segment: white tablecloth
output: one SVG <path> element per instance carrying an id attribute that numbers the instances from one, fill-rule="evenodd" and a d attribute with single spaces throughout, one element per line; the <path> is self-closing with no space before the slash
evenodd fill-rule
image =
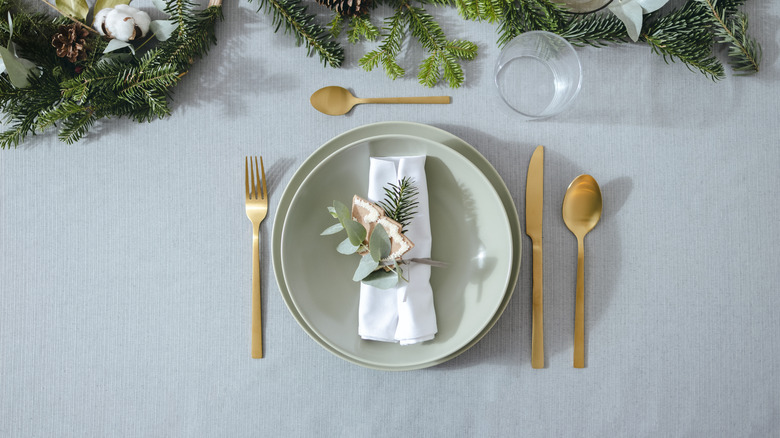
<path id="1" fill-rule="evenodd" d="M 146 125 L 117 120 L 97 124 L 86 140 L 68 147 L 49 134 L 32 138 L 17 149 L 0 151 L 0 437 L 211 436 L 393 436 L 777 436 L 780 432 L 780 273 L 780 204 L 779 65 L 777 28 L 780 4 L 748 1 L 752 30 L 765 48 L 762 72 L 715 83 L 679 63 L 667 65 L 644 45 L 578 49 L 586 77 L 579 97 L 568 113 L 545 121 L 518 123 L 500 111 L 492 95 L 492 64 L 497 55 L 495 25 L 458 20 L 455 9 L 435 9 L 449 37 L 477 41 L 481 55 L 465 66 L 467 81 L 463 89 L 424 89 L 415 80 L 418 47 L 409 45 L 408 78 L 391 82 L 381 71 L 363 72 L 356 61 L 371 45 L 348 46 L 344 69 L 325 69 L 283 33 L 274 34 L 270 17 L 255 13 L 256 3 L 226 2 L 216 48 L 193 68 L 176 90 L 173 117 Z M 243 207 L 243 161 L 246 154 L 264 155 L 273 216 L 278 197 L 299 164 L 318 146 L 339 133 L 364 124 L 392 120 L 422 122 L 447 130 L 470 142 L 491 161 L 508 184 L 523 219 L 526 168 L 535 145 L 545 144 L 545 329 L 547 369 L 531 369 L 531 244 L 525 235 L 520 282 L 504 315 L 484 339 L 458 358 L 431 369 L 399 373 L 372 371 L 338 359 L 309 338 L 286 309 L 270 267 L 271 218 L 262 225 L 265 360 L 249 358 L 251 228 Z M 558 215 L 567 184 L 580 173 L 591 173 L 603 187 L 604 217 L 587 239 L 586 302 L 587 369 L 572 369 L 576 241 Z M 452 95 L 451 106 L 359 106 L 345 117 L 324 116 L 309 107 L 309 94 L 325 85 L 346 85 L 358 96 Z"/>

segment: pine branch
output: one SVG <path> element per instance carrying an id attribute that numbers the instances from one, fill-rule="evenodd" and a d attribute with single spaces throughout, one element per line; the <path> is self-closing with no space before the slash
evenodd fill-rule
<path id="1" fill-rule="evenodd" d="M 385 20 L 385 25 L 382 30 L 386 31 L 383 37 L 378 48 L 365 54 L 359 61 L 359 65 L 366 71 L 371 71 L 381 63 L 387 75 L 392 79 L 397 79 L 405 74 L 405 70 L 397 63 L 396 58 L 400 52 L 408 20 L 407 16 L 399 9 L 390 17 Z"/>
<path id="2" fill-rule="evenodd" d="M 748 24 L 748 20 L 747 15 L 741 12 L 737 12 L 729 17 L 727 21 L 728 37 L 722 37 L 721 42 L 728 44 L 728 50 L 729 62 L 734 70 L 743 74 L 752 74 L 758 72 L 762 56 L 762 52 L 759 42 L 747 34 Z"/>
<path id="3" fill-rule="evenodd" d="M 330 34 L 333 39 L 338 38 L 341 34 L 343 30 L 344 24 L 344 17 L 340 14 L 334 11 L 332 20 L 328 24 L 327 26 L 330 30 Z"/>
<path id="4" fill-rule="evenodd" d="M 383 189 L 385 193 L 385 198 L 377 204 L 385 211 L 386 216 L 402 225 L 402 232 L 406 231 L 405 229 L 410 223 L 416 213 L 419 203 L 417 199 L 420 190 L 415 186 L 413 178 L 408 177 L 403 177 L 397 184 L 389 183 Z"/>
<path id="5" fill-rule="evenodd" d="M 571 15 L 566 13 L 564 6 L 549 0 L 508 0 L 499 27 L 499 35 L 498 44 L 500 48 L 523 32 L 538 30 L 543 30 L 555 33 L 560 33 L 566 28 L 567 18 Z"/>
<path id="6" fill-rule="evenodd" d="M 412 36 L 416 38 L 429 54 L 420 66 L 418 74 L 418 81 L 428 87 L 432 87 L 438 83 L 440 78 L 444 79 L 451 88 L 457 88 L 461 86 L 465 78 L 460 60 L 471 60 L 476 56 L 477 46 L 471 42 L 458 40 L 448 41 L 441 27 L 429 13 L 422 8 L 413 7 L 405 4 L 409 18 L 409 28 Z"/>
<path id="7" fill-rule="evenodd" d="M 356 43 L 362 39 L 369 41 L 375 41 L 379 38 L 380 32 L 378 28 L 372 24 L 368 16 L 355 16 L 349 20 L 347 32 L 347 38 L 350 43 Z"/>
<path id="8" fill-rule="evenodd" d="M 155 54 L 155 59 L 153 64 L 160 65 L 176 64 L 181 73 L 186 72 L 195 60 L 206 55 L 210 47 L 216 44 L 216 38 L 214 34 L 215 21 L 222 19 L 221 7 L 210 7 L 201 11 L 193 12 L 185 8 L 192 6 L 180 0 L 175 3 L 182 6 L 175 9 L 170 8 L 166 10 L 174 10 L 179 14 L 186 14 L 177 19 L 179 26 L 174 34 L 166 41 L 159 44 L 156 49 L 149 51 Z"/>
<path id="9" fill-rule="evenodd" d="M 649 23 L 641 37 L 650 45 L 653 52 L 662 56 L 667 63 L 679 60 L 692 70 L 698 70 L 713 80 L 722 79 L 725 75 L 723 66 L 713 54 L 712 49 L 713 43 L 709 25 L 711 21 L 703 5 L 697 0 L 689 0 L 683 7 L 672 12 Z"/>
<path id="10" fill-rule="evenodd" d="M 762 54 L 759 43 L 747 34 L 748 23 L 747 16 L 736 9 L 744 3 L 744 0 L 696 0 L 708 11 L 717 43 L 727 44 L 728 50 L 729 62 L 735 70 L 744 74 L 751 74 L 758 71 Z"/>
<path id="11" fill-rule="evenodd" d="M 259 10 L 272 14 L 272 22 L 275 27 L 275 33 L 284 25 L 284 32 L 294 34 L 298 45 L 303 44 L 307 50 L 307 55 L 317 53 L 325 66 L 340 67 L 344 59 L 344 53 L 343 49 L 327 30 L 315 22 L 315 16 L 307 13 L 307 7 L 302 5 L 300 0 L 256 0 L 260 3 Z"/>
<path id="12" fill-rule="evenodd" d="M 470 41 L 460 40 L 450 40 L 452 41 L 447 41 L 444 47 L 447 51 L 457 58 L 470 61 L 475 59 L 478 53 L 478 48 L 476 44 Z"/>
<path id="13" fill-rule="evenodd" d="M 507 5 L 507 0 L 455 0 L 455 4 L 460 15 L 467 20 L 484 21 L 491 23 L 499 22 L 502 18 Z"/>
<path id="14" fill-rule="evenodd" d="M 595 13 L 594 14 L 578 15 L 572 19 L 561 33 L 561 36 L 565 38 L 571 43 L 576 46 L 590 45 L 596 47 L 600 47 L 605 46 L 609 43 L 624 43 L 629 41 L 625 26 L 613 13 Z"/>
<path id="15" fill-rule="evenodd" d="M 73 144 L 84 136 L 97 119 L 97 118 L 88 108 L 64 120 L 63 126 L 58 135 L 59 139 L 67 144 Z"/>
<path id="16" fill-rule="evenodd" d="M 451 6 L 455 4 L 458 0 L 419 0 L 420 5 L 421 4 L 431 4 L 437 6 Z"/>
<path id="17" fill-rule="evenodd" d="M 419 68 L 418 79 L 422 85 L 432 87 L 440 81 L 441 77 L 441 70 L 439 66 L 441 62 L 439 58 L 435 55 L 432 55 L 423 60 Z"/>
<path id="18" fill-rule="evenodd" d="M 499 37 L 496 44 L 501 47 L 505 46 L 510 41 L 525 31 L 523 16 L 518 8 L 514 6 L 514 3 L 509 3 L 505 11 L 504 12 L 503 19 L 500 23 L 498 31 Z"/>
<path id="19" fill-rule="evenodd" d="M 0 135 L 0 149 L 12 146 L 16 147 L 25 139 L 27 135 L 36 133 L 36 121 L 39 114 L 52 108 L 60 98 L 58 83 L 52 76 L 46 75 L 38 77 L 32 74 L 29 78 L 31 86 L 19 91 L 23 91 L 14 98 L 3 101 L 1 108 L 5 115 L 5 124 L 11 127 Z M 1 75 L 0 80 L 0 89 L 6 91 L 14 87 L 5 75 Z"/>

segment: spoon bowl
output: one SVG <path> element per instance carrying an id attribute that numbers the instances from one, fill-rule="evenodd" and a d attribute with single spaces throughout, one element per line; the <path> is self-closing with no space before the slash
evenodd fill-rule
<path id="1" fill-rule="evenodd" d="M 357 98 L 348 90 L 342 87 L 336 86 L 329 86 L 318 90 L 313 93 L 310 99 L 311 105 L 317 110 L 325 114 L 334 116 L 347 114 L 356 104 L 373 103 L 400 104 L 450 104 L 450 96 L 403 97 L 389 98 Z"/>
<path id="2" fill-rule="evenodd" d="M 579 238 L 583 237 L 594 228 L 600 219 L 602 211 L 602 197 L 599 185 L 591 175 L 581 175 L 574 179 L 567 189 L 563 203 L 563 219 L 567 227 L 574 234 Z"/>
<path id="3" fill-rule="evenodd" d="M 315 91 L 311 96 L 310 101 L 313 107 L 324 114 L 331 115 L 341 115 L 345 114 L 351 110 L 353 106 L 357 104 L 357 98 L 344 88 L 336 86 L 328 86 Z"/>
<path id="4" fill-rule="evenodd" d="M 599 221 L 602 213 L 602 195 L 598 184 L 591 175 L 580 175 L 574 179 L 567 189 L 563 202 L 562 213 L 564 222 L 569 230 L 577 237 L 578 247 L 577 279 L 576 292 L 575 317 L 574 368 L 584 368 L 584 238 L 596 225 Z"/>

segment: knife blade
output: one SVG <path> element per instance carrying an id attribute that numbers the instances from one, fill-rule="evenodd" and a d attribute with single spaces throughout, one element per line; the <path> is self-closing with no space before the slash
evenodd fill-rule
<path id="1" fill-rule="evenodd" d="M 542 242 L 543 216 L 543 182 L 544 146 L 537 146 L 531 158 L 528 169 L 526 187 L 526 233 L 532 240 L 532 358 L 532 367 L 536 369 L 544 368 L 543 304 L 543 246 Z"/>

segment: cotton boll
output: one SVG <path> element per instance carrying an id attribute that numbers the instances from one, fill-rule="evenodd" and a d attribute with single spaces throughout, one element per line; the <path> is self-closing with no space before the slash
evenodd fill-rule
<path id="1" fill-rule="evenodd" d="M 127 42 L 142 37 L 148 33 L 151 19 L 147 13 L 126 5 L 118 5 L 113 8 L 107 8 L 100 11 L 95 15 L 94 23 L 99 33 L 106 36 Z"/>
<path id="2" fill-rule="evenodd" d="M 110 8 L 105 8 L 96 13 L 94 19 L 94 26 L 98 32 L 102 35 L 106 35 L 104 28 L 104 25 L 107 15 L 114 9 Z"/>
<path id="3" fill-rule="evenodd" d="M 141 32 L 137 37 L 138 38 L 145 36 L 149 32 L 151 20 L 150 16 L 146 12 L 142 11 L 137 11 L 133 16 L 133 18 L 137 27 L 140 28 Z"/>

